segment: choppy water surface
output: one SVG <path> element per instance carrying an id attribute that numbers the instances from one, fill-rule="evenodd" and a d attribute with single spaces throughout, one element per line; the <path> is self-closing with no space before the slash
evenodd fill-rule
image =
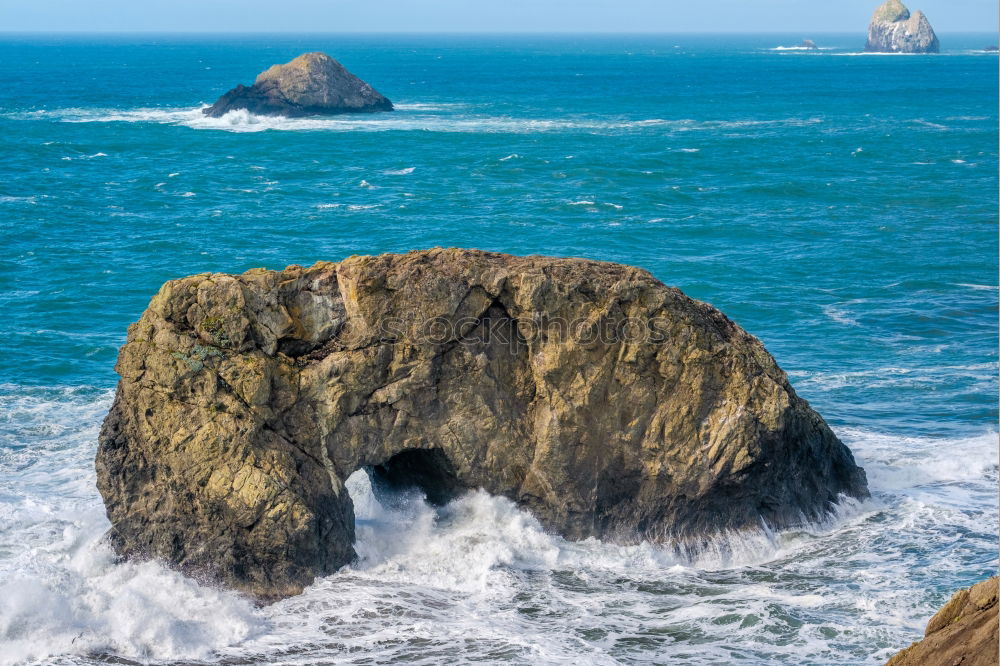
<path id="1" fill-rule="evenodd" d="M 996 568 L 997 497 L 997 57 L 978 51 L 996 36 L 944 36 L 941 56 L 860 57 L 861 36 L 814 36 L 823 52 L 787 50 L 802 37 L 510 37 L 0 38 L 0 305 L 0 662 L 89 663 L 114 659 L 146 663 L 661 663 L 876 664 L 921 635 L 927 618 L 952 592 Z M 796 533 L 733 536 L 692 561 L 651 545 L 629 547 L 559 540 L 505 500 L 474 493 L 436 511 L 411 495 L 380 505 L 362 474 L 350 480 L 357 511 L 360 561 L 296 597 L 263 609 L 152 564 L 115 564 L 99 537 L 107 527 L 92 468 L 97 430 L 112 397 L 116 348 L 160 284 L 168 278 L 204 271 L 236 271 L 438 245 L 599 258 L 640 265 L 696 298 L 711 302 L 764 341 L 802 394 L 824 415 L 866 468 L 875 498 L 822 526 Z M 306 50 L 326 50 L 399 104 L 396 113 L 375 116 L 285 120 L 236 114 L 205 120 L 198 109 L 234 84 Z"/>

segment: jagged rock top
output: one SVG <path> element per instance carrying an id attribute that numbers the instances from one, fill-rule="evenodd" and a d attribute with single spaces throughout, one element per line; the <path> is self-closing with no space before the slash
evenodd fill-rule
<path id="1" fill-rule="evenodd" d="M 436 249 L 226 275 L 203 274 L 167 282 L 129 333 L 116 367 L 122 379 L 100 437 L 96 474 L 112 525 L 111 541 L 125 557 L 154 557 L 268 600 L 296 593 L 315 576 L 333 572 L 354 558 L 354 508 L 343 481 L 360 468 L 390 486 L 419 486 L 434 503 L 474 487 L 512 499 L 553 531 L 572 539 L 596 537 L 616 542 L 661 541 L 683 549 L 709 547 L 713 536 L 733 530 L 787 527 L 826 517 L 841 496 L 867 497 L 866 476 L 820 416 L 799 398 L 762 344 L 714 308 L 666 286 L 641 269 L 612 263 L 544 257 L 518 257 L 472 250 Z"/>
<path id="2" fill-rule="evenodd" d="M 887 0 L 875 12 L 870 23 L 866 51 L 890 53 L 938 53 L 940 48 L 938 39 L 925 15 L 920 10 L 911 15 L 907 7 L 899 0 Z"/>
<path id="3" fill-rule="evenodd" d="M 305 53 L 283 65 L 275 65 L 258 75 L 251 87 L 240 85 L 225 94 L 213 105 L 202 111 L 208 116 L 219 117 L 230 111 L 244 109 L 259 115 L 281 115 L 290 117 L 309 115 L 360 112 L 390 111 L 394 108 L 391 102 L 368 84 L 351 73 L 338 62 L 322 52 Z"/>

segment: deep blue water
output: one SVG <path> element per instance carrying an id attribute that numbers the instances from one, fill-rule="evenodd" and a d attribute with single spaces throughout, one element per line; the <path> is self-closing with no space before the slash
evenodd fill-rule
<path id="1" fill-rule="evenodd" d="M 863 56 L 860 35 L 813 35 L 823 51 L 774 50 L 801 41 L 802 35 L 573 37 L 439 36 L 0 37 L 0 565 L 0 640 L 15 646 L 12 659 L 103 651 L 147 660 L 275 658 L 291 625 L 307 660 L 415 657 L 438 649 L 470 661 L 555 662 L 584 655 L 595 664 L 672 659 L 690 663 L 877 663 L 921 634 L 924 621 L 951 590 L 986 575 L 996 564 L 998 58 L 982 51 L 997 35 L 943 35 L 941 56 Z M 377 528 L 369 535 L 367 568 L 329 578 L 301 602 L 261 611 L 162 570 L 112 564 L 97 539 L 106 527 L 90 469 L 97 429 L 115 383 L 114 360 L 126 331 L 164 280 L 203 271 L 232 272 L 436 246 L 472 247 L 513 253 L 581 256 L 635 264 L 722 310 L 765 343 L 801 394 L 823 414 L 868 469 L 876 501 L 824 532 L 782 537 L 723 566 L 669 562 L 652 546 L 638 553 L 593 543 L 586 548 L 544 535 L 499 499 L 480 498 L 454 521 L 417 505 L 415 515 L 439 525 L 410 533 L 412 549 L 392 549 Z M 227 89 L 307 50 L 326 51 L 398 104 L 393 114 L 290 120 L 234 115 L 210 121 L 197 110 Z M 423 601 L 362 622 L 365 599 L 383 599 L 401 587 Z M 475 535 L 494 547 L 487 556 L 462 539 L 496 518 L 511 530 Z M 350 596 L 359 607 L 335 620 L 324 595 Z M 155 631 L 126 619 L 152 605 L 165 617 Z M 412 525 L 413 521 L 372 505 L 373 524 Z M 420 568 L 430 552 L 453 563 L 429 573 Z M 407 608 L 427 624 L 426 635 L 407 623 Z M 422 616 L 443 603 L 457 615 Z M 463 630 L 454 636 L 435 627 L 450 622 Z M 474 646 L 463 635 L 489 635 Z"/>

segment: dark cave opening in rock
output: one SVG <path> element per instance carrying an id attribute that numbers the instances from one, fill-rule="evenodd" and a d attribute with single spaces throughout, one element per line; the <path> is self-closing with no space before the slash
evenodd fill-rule
<path id="1" fill-rule="evenodd" d="M 441 449 L 432 449 L 408 449 L 400 452 L 381 464 L 367 467 L 366 471 L 369 475 L 376 497 L 384 495 L 386 491 L 395 492 L 417 489 L 423 493 L 430 504 L 440 507 L 453 499 L 467 488 L 459 479 L 452 464 Z"/>

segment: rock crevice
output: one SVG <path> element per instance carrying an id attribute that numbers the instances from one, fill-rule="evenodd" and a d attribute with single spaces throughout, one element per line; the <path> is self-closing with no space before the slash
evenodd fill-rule
<path id="1" fill-rule="evenodd" d="M 129 333 L 116 367 L 121 376 L 117 396 L 103 427 L 97 458 L 98 483 L 113 525 L 112 542 L 124 557 L 160 557 L 180 568 L 268 600 L 294 594 L 316 576 L 332 572 L 353 559 L 353 506 L 343 481 L 360 468 L 390 487 L 416 486 L 439 504 L 465 489 L 479 488 L 511 499 L 532 512 L 546 527 L 571 539 L 594 537 L 625 543 L 649 540 L 694 544 L 723 531 L 794 526 L 826 516 L 840 496 L 866 497 L 865 475 L 821 418 L 797 395 L 762 344 L 713 308 L 659 282 L 641 269 L 600 262 L 439 249 L 232 275 L 204 274 L 167 282 Z"/>

